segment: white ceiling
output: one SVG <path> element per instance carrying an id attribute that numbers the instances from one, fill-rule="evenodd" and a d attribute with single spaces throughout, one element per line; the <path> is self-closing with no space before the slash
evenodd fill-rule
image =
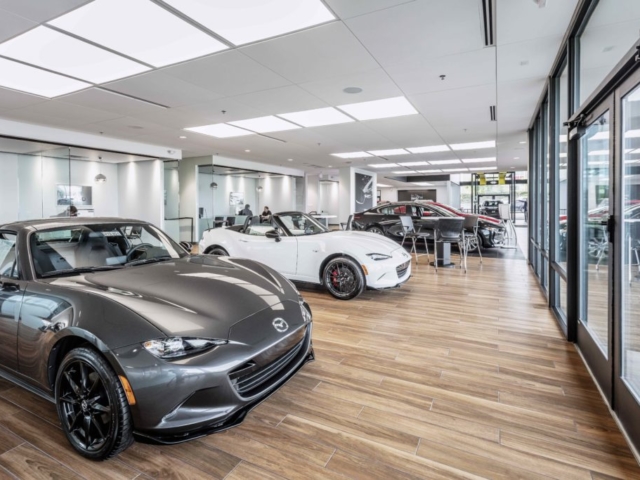
<path id="1" fill-rule="evenodd" d="M 497 140 L 497 148 L 464 152 L 464 157 L 497 157 L 500 169 L 526 168 L 527 151 L 525 131 L 578 0 L 549 1 L 541 10 L 532 0 L 497 0 L 497 47 L 485 48 L 482 41 L 481 0 L 324 0 L 337 16 L 337 21 L 105 84 L 104 88 L 168 107 L 156 106 L 94 87 L 51 100 L 0 88 L 0 117 L 161 145 L 183 150 L 183 157 L 213 154 L 317 171 L 316 165 L 333 169 L 349 164 L 358 166 L 385 161 L 380 159 L 342 160 L 329 154 L 492 140 Z M 221 140 L 184 130 L 184 128 L 393 97 L 406 96 L 420 115 L 293 130 L 268 134 L 276 140 L 256 135 Z M 85 0 L 0 0 L 0 42 L 89 2 Z M 450 158 L 456 155 L 428 154 L 392 157 L 391 161 Z M 497 123 L 490 121 L 489 106 L 497 105 Z M 362 87 L 360 94 L 343 93 L 345 87 Z"/>

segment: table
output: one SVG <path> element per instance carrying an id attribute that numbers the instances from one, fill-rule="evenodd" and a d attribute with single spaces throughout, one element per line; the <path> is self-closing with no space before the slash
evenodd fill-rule
<path id="1" fill-rule="evenodd" d="M 436 243 L 435 246 L 438 262 L 438 267 L 447 268 L 451 268 L 455 267 L 455 264 L 451 262 L 451 243 Z M 421 227 L 423 230 L 432 230 L 434 233 L 434 241 L 437 233 L 439 217 L 428 217 L 418 220 L 415 224 L 416 229 Z M 431 265 L 435 266 L 435 258 Z"/>
<path id="2" fill-rule="evenodd" d="M 328 228 L 328 224 L 329 224 L 328 220 L 331 219 L 337 218 L 337 216 L 335 215 L 314 214 L 313 214 L 312 216 L 316 219 L 322 224 L 326 227 Z"/>

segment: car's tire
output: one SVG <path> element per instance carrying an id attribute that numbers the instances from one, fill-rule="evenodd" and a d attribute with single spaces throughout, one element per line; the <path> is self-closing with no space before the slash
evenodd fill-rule
<path id="1" fill-rule="evenodd" d="M 75 450 L 86 458 L 100 461 L 116 456 L 133 443 L 133 426 L 131 414 L 124 389 L 118 377 L 106 360 L 99 353 L 89 348 L 81 347 L 72 350 L 65 356 L 58 370 L 55 385 L 55 397 L 57 409 L 64 433 Z"/>
<path id="2" fill-rule="evenodd" d="M 206 251 L 206 254 L 218 256 L 229 256 L 229 254 L 224 248 L 216 246 L 216 247 L 211 248 Z"/>
<path id="3" fill-rule="evenodd" d="M 368 228 L 367 227 L 366 231 L 372 233 L 384 236 L 385 234 L 385 233 L 381 227 L 377 226 L 372 226 Z"/>
<path id="4" fill-rule="evenodd" d="M 349 300 L 355 298 L 363 292 L 366 286 L 366 279 L 360 266 L 350 258 L 342 256 L 331 259 L 326 265 L 323 271 L 323 284 L 330 294 L 336 298 L 342 300 Z"/>

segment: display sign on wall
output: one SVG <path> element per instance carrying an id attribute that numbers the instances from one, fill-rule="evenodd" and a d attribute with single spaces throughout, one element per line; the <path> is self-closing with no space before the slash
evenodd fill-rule
<path id="1" fill-rule="evenodd" d="M 244 192 L 230 192 L 229 199 L 229 205 L 232 206 L 244 206 L 245 202 L 244 196 Z"/>
<path id="2" fill-rule="evenodd" d="M 59 184 L 57 186 L 57 206 L 68 206 L 72 205 L 77 206 L 92 206 L 92 186 L 65 185 Z"/>
<path id="3" fill-rule="evenodd" d="M 355 202 L 360 211 L 372 208 L 373 206 L 373 193 L 372 189 L 373 183 L 373 176 L 355 172 Z"/>

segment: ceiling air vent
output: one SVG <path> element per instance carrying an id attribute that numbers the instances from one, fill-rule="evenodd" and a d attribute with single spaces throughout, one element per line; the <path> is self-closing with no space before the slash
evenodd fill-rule
<path id="1" fill-rule="evenodd" d="M 491 106 L 490 107 L 490 120 L 492 121 L 496 121 L 496 107 L 497 106 L 493 105 Z"/>
<path id="2" fill-rule="evenodd" d="M 482 22 L 484 37 L 484 43 L 487 47 L 491 46 L 495 46 L 495 0 L 481 0 L 482 4 Z"/>

